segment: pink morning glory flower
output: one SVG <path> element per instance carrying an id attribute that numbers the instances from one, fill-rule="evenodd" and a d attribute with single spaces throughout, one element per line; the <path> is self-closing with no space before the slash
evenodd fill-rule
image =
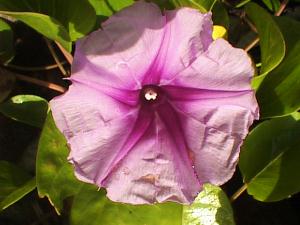
<path id="1" fill-rule="evenodd" d="M 222 184 L 232 177 L 238 160 L 240 147 L 254 119 L 258 119 L 258 108 L 254 93 L 249 85 L 254 72 L 251 61 L 244 51 L 233 47 L 223 39 L 212 40 L 212 22 L 210 13 L 202 14 L 195 9 L 187 8 L 163 12 L 153 3 L 138 2 L 112 16 L 103 24 L 102 28 L 92 33 L 77 43 L 71 77 L 72 84 L 65 94 L 54 99 L 50 103 L 56 124 L 65 136 L 70 146 L 69 160 L 74 166 L 77 179 L 106 188 L 108 197 L 113 201 L 138 204 L 173 201 L 185 204 L 191 203 L 202 188 L 203 183 Z"/>

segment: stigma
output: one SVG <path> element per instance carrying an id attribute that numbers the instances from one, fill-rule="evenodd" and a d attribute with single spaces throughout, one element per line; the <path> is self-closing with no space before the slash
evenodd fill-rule
<path id="1" fill-rule="evenodd" d="M 155 90 L 149 88 L 149 89 L 145 91 L 144 96 L 144 98 L 148 101 L 153 101 L 157 99 L 158 95 L 158 93 L 154 91 Z"/>
<path id="2" fill-rule="evenodd" d="M 162 90 L 159 86 L 155 85 L 145 85 L 140 91 L 140 98 L 143 103 L 149 105 L 147 104 L 154 106 L 152 105 L 156 105 L 162 101 L 164 95 Z"/>

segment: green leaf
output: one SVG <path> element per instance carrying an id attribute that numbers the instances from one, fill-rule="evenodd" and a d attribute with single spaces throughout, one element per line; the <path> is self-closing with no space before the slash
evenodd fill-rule
<path id="1" fill-rule="evenodd" d="M 279 28 L 271 15 L 261 7 L 254 3 L 248 3 L 245 8 L 247 14 L 256 26 L 260 40 L 261 58 L 261 63 L 262 63 L 259 77 L 256 77 L 253 86 L 257 89 L 265 76 L 271 71 L 278 66 L 283 59 L 285 54 L 285 44 L 283 36 Z"/>
<path id="2" fill-rule="evenodd" d="M 100 23 L 108 17 L 115 13 L 116 12 L 134 3 L 134 0 L 121 0 L 123 1 L 117 0 L 88 0 L 89 2 L 93 7 L 96 12 L 97 18 L 97 27 L 100 27 Z"/>
<path id="3" fill-rule="evenodd" d="M 300 163 L 300 153 L 299 149 L 300 141 L 300 113 L 296 113 L 290 116 L 268 120 L 258 125 L 245 140 L 240 156 L 239 166 L 243 176 L 244 180 L 248 187 L 247 189 L 248 193 L 258 200 L 263 201 L 278 201 L 288 197 L 291 195 L 300 191 Z"/>
<path id="4" fill-rule="evenodd" d="M 169 0 L 177 7 L 183 7 L 183 6 L 187 7 L 191 7 L 199 10 L 200 12 L 205 13 L 210 11 L 214 8 L 213 7 L 217 0 Z"/>
<path id="5" fill-rule="evenodd" d="M 299 77 L 300 71 L 300 22 L 285 17 L 275 18 L 285 38 L 287 52 L 285 58 L 279 66 L 274 70 L 264 79 L 257 92 L 257 96 L 260 107 L 261 117 L 266 118 L 282 116 L 287 115 L 296 111 L 300 108 L 300 81 Z"/>
<path id="6" fill-rule="evenodd" d="M 71 225 L 121 225 L 140 225 L 144 224 L 151 225 L 181 225 L 182 206 L 175 203 L 169 203 L 150 205 L 134 205 L 115 203 L 106 198 L 103 190 L 97 191 L 97 188 L 90 185 L 84 185 L 78 194 L 74 198 L 71 213 Z"/>
<path id="7" fill-rule="evenodd" d="M 11 73 L 1 68 L 0 69 L 0 106 L 2 101 L 3 102 L 9 95 L 14 86 L 15 80 L 15 76 Z"/>
<path id="8" fill-rule="evenodd" d="M 71 51 L 71 40 L 69 35 L 67 31 L 63 26 L 62 24 L 52 17 L 43 14 L 30 12 L 18 12 L 0 11 L 0 13 L 9 16 L 13 17 L 23 22 L 37 31 L 48 38 L 59 42 L 66 50 Z"/>
<path id="9" fill-rule="evenodd" d="M 278 10 L 280 6 L 280 1 L 278 0 L 262 0 L 264 4 L 268 7 L 269 10 L 274 11 L 274 12 Z M 253 0 L 244 0 L 242 1 L 236 5 L 237 8 L 241 7 L 248 3 L 249 2 Z"/>
<path id="10" fill-rule="evenodd" d="M 99 16 L 104 16 L 108 17 L 126 7 L 129 6 L 134 3 L 134 0 L 121 0 L 123 1 L 115 0 L 88 0 L 95 10 L 98 17 Z"/>
<path id="11" fill-rule="evenodd" d="M 262 0 L 264 3 L 268 8 L 270 10 L 274 12 L 275 12 L 279 9 L 280 5 L 280 1 L 278 0 Z"/>
<path id="12" fill-rule="evenodd" d="M 77 193 L 82 184 L 82 183 L 75 178 L 73 168 L 71 164 L 67 162 L 67 157 L 69 152 L 66 141 L 64 137 L 56 127 L 52 117 L 51 113 L 48 113 L 45 124 L 40 137 L 36 162 L 36 175 L 38 192 L 40 197 L 48 197 L 49 201 L 55 208 L 58 214 L 60 213 L 63 207 L 63 200 L 68 197 L 72 196 Z"/>
<path id="13" fill-rule="evenodd" d="M 1 203 L 0 201 L 0 211 L 5 209 L 19 200 L 32 191 L 36 188 L 36 182 L 35 178 L 34 178 L 30 180 L 23 185 L 19 187 L 8 195 Z"/>
<path id="14" fill-rule="evenodd" d="M 229 28 L 229 17 L 227 11 L 224 6 L 221 2 L 217 1 L 214 6 L 212 12 L 212 17 L 214 25 L 219 25 L 225 27 L 227 31 Z"/>
<path id="15" fill-rule="evenodd" d="M 0 112 L 4 114 L 6 116 L 17 121 L 21 122 L 34 126 L 38 127 L 42 127 L 47 114 L 48 108 L 48 102 L 44 99 L 38 96 L 30 95 L 18 95 L 13 97 L 9 100 L 0 104 Z"/>
<path id="16" fill-rule="evenodd" d="M 233 216 L 233 212 L 229 201 L 226 195 L 221 188 L 210 184 L 205 184 L 203 191 L 199 193 L 193 204 L 189 206 L 183 206 L 183 212 L 182 225 L 233 225 L 235 224 Z"/>
<path id="17" fill-rule="evenodd" d="M 18 167 L 13 164 L 6 161 L 0 161 L 0 211 L 6 208 L 12 204 L 20 199 L 28 193 L 32 191 L 35 187 L 34 183 L 31 179 L 29 175 L 22 169 Z"/>
<path id="18" fill-rule="evenodd" d="M 60 42 L 67 50 L 71 50 L 71 41 L 74 41 L 82 37 L 92 30 L 96 21 L 96 12 L 90 3 L 86 0 L 76 0 L 75 4 L 73 0 L 28 0 L 24 1 L 16 0 L 0 0 L 0 10 L 5 12 L 0 12 L 3 14 L 8 15 L 22 21 L 50 39 Z"/>
<path id="19" fill-rule="evenodd" d="M 14 55 L 13 36 L 13 32 L 10 26 L 5 22 L 1 19 L 0 20 L 0 62 L 5 63 L 9 62 L 13 57 Z"/>

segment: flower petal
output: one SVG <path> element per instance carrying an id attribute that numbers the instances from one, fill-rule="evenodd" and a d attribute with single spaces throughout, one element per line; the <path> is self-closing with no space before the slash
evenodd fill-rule
<path id="1" fill-rule="evenodd" d="M 173 76 L 187 67 L 202 53 L 207 49 L 212 40 L 212 26 L 211 13 L 201 14 L 198 10 L 190 8 L 180 8 L 179 10 L 165 11 L 166 23 L 164 30 L 164 36 L 161 48 L 158 56 L 148 75 L 144 80 L 144 84 L 150 84 L 153 75 L 159 74 L 160 78 L 166 79 Z"/>
<path id="2" fill-rule="evenodd" d="M 235 96 L 231 95 L 212 99 L 207 99 L 203 98 L 198 100 L 189 101 L 173 101 L 174 106 L 181 115 L 181 122 L 187 143 L 190 149 L 190 154 L 195 166 L 198 177 L 202 182 L 207 182 L 220 185 L 230 179 L 234 172 L 238 159 L 240 146 L 248 131 L 249 126 L 251 125 L 254 119 L 258 119 L 258 106 L 253 92 L 246 92 Z"/>
<path id="3" fill-rule="evenodd" d="M 94 83 L 108 85 L 125 89 L 141 87 L 141 82 L 145 73 L 147 72 L 152 62 L 155 58 L 160 47 L 163 36 L 163 28 L 165 24 L 165 20 L 161 13 L 160 9 L 154 4 L 150 3 L 141 2 L 134 3 L 133 5 L 118 12 L 109 18 L 106 22 L 102 24 L 102 29 L 94 32 L 87 37 L 78 42 L 72 67 L 72 80 L 87 80 Z"/>
<path id="4" fill-rule="evenodd" d="M 177 86 L 190 87 L 202 89 L 217 90 L 231 90 L 235 91 L 242 90 L 251 90 L 250 81 L 254 73 L 254 71 L 251 60 L 248 56 L 246 52 L 241 49 L 232 47 L 228 42 L 222 39 L 218 39 L 209 46 L 207 51 L 199 56 L 188 68 L 169 79 L 165 79 L 161 84 L 165 84 Z"/>
<path id="5" fill-rule="evenodd" d="M 108 177 L 104 184 L 107 190 L 108 197 L 113 201 L 137 204 L 153 203 L 157 202 L 172 201 L 187 204 L 191 203 L 200 190 L 201 185 L 196 176 L 189 159 L 186 150 L 183 137 L 181 136 L 179 125 L 171 119 L 176 118 L 175 111 L 168 106 L 162 106 L 159 113 L 155 115 L 153 122 L 147 131 L 141 139 Z"/>
<path id="6" fill-rule="evenodd" d="M 75 165 L 76 175 L 83 181 L 94 183 L 101 182 L 106 176 L 112 166 L 112 161 L 116 158 L 119 153 L 119 149 L 123 147 L 123 143 L 127 140 L 129 135 L 128 131 L 133 127 L 137 119 L 138 111 L 135 107 L 130 106 L 104 94 L 98 90 L 93 89 L 80 83 L 74 82 L 69 89 L 64 95 L 54 98 L 50 103 L 54 119 L 58 128 L 66 137 L 71 149 L 69 160 Z"/>

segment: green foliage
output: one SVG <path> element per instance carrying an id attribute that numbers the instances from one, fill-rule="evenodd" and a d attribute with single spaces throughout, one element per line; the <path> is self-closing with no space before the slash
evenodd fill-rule
<path id="1" fill-rule="evenodd" d="M 81 186 L 81 182 L 75 178 L 73 168 L 67 160 L 67 156 L 69 151 L 64 137 L 56 127 L 52 117 L 52 113 L 48 113 L 45 124 L 43 128 L 39 142 L 38 148 L 38 152 L 36 162 L 36 174 L 37 186 L 38 192 L 40 197 L 47 197 L 58 213 L 60 213 L 63 207 L 63 200 L 68 197 L 72 196 L 78 192 Z"/>
<path id="2" fill-rule="evenodd" d="M 181 225 L 182 207 L 181 205 L 174 203 L 169 203 L 150 205 L 132 205 L 112 202 L 105 197 L 104 190 L 97 191 L 97 188 L 89 185 L 84 185 L 80 191 L 75 197 L 71 211 L 71 225 L 79 225 L 83 224 L 88 225 L 138 225 L 142 224 L 153 225 Z"/>
<path id="3" fill-rule="evenodd" d="M 17 121 L 41 128 L 43 126 L 45 118 L 47 114 L 48 108 L 48 102 L 44 99 L 38 96 L 30 95 L 18 95 L 13 97 L 7 101 L 6 102 L 0 103 L 0 112 L 4 114 L 6 116 Z"/>
<path id="4" fill-rule="evenodd" d="M 25 1 L 13 0 L 0 0 L 0 7 L 1 13 L 15 18 L 25 23 L 45 36 L 62 44 L 67 50 L 71 51 L 71 41 L 74 41 L 88 33 L 94 26 L 96 19 L 96 14 L 94 8 L 85 0 L 76 0 L 76 4 L 71 0 L 29 0 Z"/>
<path id="5" fill-rule="evenodd" d="M 270 14 L 258 5 L 254 3 L 250 3 L 246 5 L 246 13 L 254 23 L 257 29 L 259 36 L 260 40 L 261 60 L 262 65 L 260 71 L 260 76 L 256 77 L 253 82 L 253 86 L 257 89 L 260 84 L 268 73 L 278 66 L 283 59 L 285 54 L 285 44 L 283 36 L 280 30 Z"/>
<path id="6" fill-rule="evenodd" d="M 233 217 L 233 212 L 229 201 L 226 195 L 222 190 L 222 189 L 216 186 L 209 184 L 205 184 L 202 191 L 199 194 L 192 205 L 188 206 L 183 206 L 182 225 L 234 225 L 235 223 Z"/>
<path id="7" fill-rule="evenodd" d="M 275 12 L 279 9 L 280 5 L 280 1 L 278 0 L 262 0 L 262 2 L 266 5 L 268 9 L 274 12 Z M 238 6 L 238 8 L 243 6 L 247 4 L 249 2 L 253 0 L 243 0 L 239 2 L 236 6 L 237 8 Z"/>
<path id="8" fill-rule="evenodd" d="M 286 117 L 278 118 L 263 122 L 254 129 L 247 138 L 244 144 L 241 152 L 239 165 L 244 178 L 244 182 L 248 185 L 248 193 L 252 195 L 257 199 L 261 201 L 277 201 L 288 197 L 291 195 L 300 191 L 300 163 L 299 165 L 300 157 L 299 145 L 300 143 L 300 113 L 296 113 Z"/>
<path id="9" fill-rule="evenodd" d="M 181 6 L 190 7 L 197 9 L 201 12 L 204 13 L 212 10 L 214 5 L 215 4 L 217 0 L 169 0 L 177 7 L 183 7 Z"/>
<path id="10" fill-rule="evenodd" d="M 280 65 L 267 76 L 262 83 L 257 93 L 262 118 L 284 116 L 282 115 L 287 115 L 296 111 L 300 108 L 300 81 L 299 77 L 300 71 L 300 22 L 284 17 L 276 18 L 276 21 L 280 28 L 284 36 L 287 48 L 286 56 Z"/>
<path id="11" fill-rule="evenodd" d="M 89 2 L 93 7 L 96 12 L 97 18 L 97 27 L 99 27 L 101 22 L 105 19 L 110 16 L 114 13 L 122 9 L 123 8 L 128 6 L 134 3 L 134 0 L 121 0 L 123 1 L 115 0 L 88 0 Z"/>
<path id="12" fill-rule="evenodd" d="M 15 76 L 11 73 L 7 72 L 7 71 L 0 68 L 0 113 L 1 111 L 1 102 L 2 102 L 8 97 L 12 90 L 15 82 Z"/>
<path id="13" fill-rule="evenodd" d="M 4 21 L 1 18 L 0 20 L 0 62 L 5 63 L 9 62 L 13 57 L 14 55 L 13 36 L 13 32 L 9 24 L 8 24 Z"/>
<path id="14" fill-rule="evenodd" d="M 35 178 L 31 179 L 30 175 L 28 175 L 25 171 L 18 167 L 6 161 L 0 161 L 0 211 L 5 209 L 6 208 L 19 200 L 24 196 L 30 192 L 35 189 Z"/>

